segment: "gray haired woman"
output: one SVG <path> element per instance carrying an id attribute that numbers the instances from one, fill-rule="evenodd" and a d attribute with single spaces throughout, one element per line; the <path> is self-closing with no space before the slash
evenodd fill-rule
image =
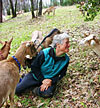
<path id="1" fill-rule="evenodd" d="M 61 33 L 63 34 L 58 34 L 53 37 L 53 41 L 51 47 L 41 50 L 39 54 L 37 56 L 32 62 L 31 67 L 31 71 L 26 75 L 25 76 L 20 83 L 17 84 L 16 90 L 16 94 L 20 95 L 22 93 L 26 91 L 27 89 L 35 87 L 34 88 L 33 90 L 32 90 L 34 94 L 45 98 L 52 97 L 54 93 L 56 86 L 57 82 L 61 79 L 66 75 L 67 68 L 70 60 L 67 54 L 68 51 L 69 53 L 69 46 L 70 48 L 69 41 L 69 35 L 65 33 Z"/>

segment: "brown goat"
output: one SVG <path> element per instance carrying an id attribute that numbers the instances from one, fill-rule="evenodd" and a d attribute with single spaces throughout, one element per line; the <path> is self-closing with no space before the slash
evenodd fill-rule
<path id="1" fill-rule="evenodd" d="M 54 28 L 47 36 L 44 37 L 44 39 L 42 39 L 43 38 L 42 33 L 40 31 L 36 31 L 32 33 L 32 41 L 39 47 L 37 47 L 37 52 L 40 52 L 42 49 L 49 47 L 52 42 L 54 35 L 62 33 L 57 28 Z M 31 63 L 33 61 L 34 57 L 30 59 L 28 57 L 26 57 L 25 65 L 24 65 L 24 69 L 26 69 L 27 66 L 30 68 L 31 67 Z M 40 43 L 40 42 L 42 42 Z M 42 39 L 42 40 L 41 39 Z M 37 41 L 38 40 L 38 41 Z"/>
<path id="2" fill-rule="evenodd" d="M 12 37 L 9 41 L 5 41 L 5 42 L 0 41 L 1 44 L 3 44 L 3 46 L 0 50 L 0 61 L 6 59 L 8 56 L 10 49 L 11 43 L 13 39 Z"/>
<path id="3" fill-rule="evenodd" d="M 52 30 L 49 35 L 48 35 L 44 38 L 40 44 L 37 49 L 38 52 L 41 52 L 39 51 L 45 48 L 50 47 L 48 46 L 52 43 L 54 35 L 62 33 L 57 29 L 56 28 Z"/>
<path id="4" fill-rule="evenodd" d="M 53 6 L 52 6 L 48 8 L 44 11 L 43 15 L 46 15 L 44 14 L 48 13 L 48 15 L 52 12 L 54 16 L 55 14 L 55 9 L 57 9 Z"/>
<path id="5" fill-rule="evenodd" d="M 14 99 L 15 89 L 17 84 L 19 80 L 19 75 L 20 65 L 23 65 L 24 64 L 26 55 L 30 55 L 31 57 L 36 56 L 36 52 L 37 54 L 35 46 L 33 43 L 34 42 L 29 41 L 27 42 L 22 43 L 16 52 L 14 57 L 9 57 L 11 58 L 1 61 L 0 62 L 0 108 L 2 107 L 5 101 L 7 101 L 8 96 L 9 96 L 10 102 L 10 108 L 15 108 L 14 105 Z"/>
<path id="6" fill-rule="evenodd" d="M 85 2 L 83 0 L 81 3 L 80 1 L 80 6 L 79 11 L 83 14 L 81 15 L 85 16 L 85 12 L 83 8 L 83 7 L 85 4 Z"/>
<path id="7" fill-rule="evenodd" d="M 83 1 L 82 1 L 80 2 L 80 6 L 82 6 L 86 3 Z"/>
<path id="8" fill-rule="evenodd" d="M 49 47 L 49 46 L 52 42 L 54 35 L 62 33 L 57 29 L 56 28 L 54 29 L 43 39 L 42 32 L 40 31 L 34 31 L 32 34 L 32 39 L 30 39 L 34 42 L 36 42 L 34 43 L 38 46 L 37 51 L 40 52 L 40 50 L 44 49 L 45 48 Z"/>

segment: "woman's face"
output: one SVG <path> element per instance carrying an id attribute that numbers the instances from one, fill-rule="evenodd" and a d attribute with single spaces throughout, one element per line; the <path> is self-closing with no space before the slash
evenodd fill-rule
<path id="1" fill-rule="evenodd" d="M 62 52 L 65 53 L 69 52 L 69 48 L 70 46 L 68 37 L 67 39 L 64 39 L 62 45 L 61 43 L 59 47 Z"/>

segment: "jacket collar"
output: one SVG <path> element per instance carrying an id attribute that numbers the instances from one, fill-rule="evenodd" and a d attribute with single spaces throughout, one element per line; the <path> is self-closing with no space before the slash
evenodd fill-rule
<path id="1" fill-rule="evenodd" d="M 63 56 L 57 57 L 55 51 L 54 50 L 56 49 L 52 48 L 51 48 L 49 52 L 49 54 L 52 58 L 53 57 L 54 60 L 58 60 L 62 59 L 65 60 L 65 56 Z"/>

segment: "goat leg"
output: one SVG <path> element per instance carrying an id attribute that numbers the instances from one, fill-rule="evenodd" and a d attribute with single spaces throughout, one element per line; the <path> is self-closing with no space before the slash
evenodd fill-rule
<path id="1" fill-rule="evenodd" d="M 9 95 L 10 103 L 10 108 L 14 108 L 14 97 L 15 91 L 14 91 Z"/>

